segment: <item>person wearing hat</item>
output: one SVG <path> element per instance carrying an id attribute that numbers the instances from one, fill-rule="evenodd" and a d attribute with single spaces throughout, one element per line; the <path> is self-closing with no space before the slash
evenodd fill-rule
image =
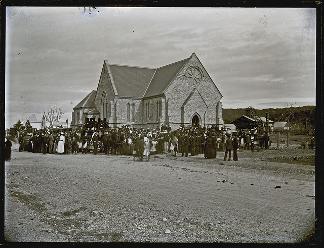
<path id="1" fill-rule="evenodd" d="M 173 147 L 172 151 L 174 152 L 174 156 L 176 157 L 178 149 L 178 140 L 177 135 L 175 132 L 171 137 L 171 144 Z"/>
<path id="2" fill-rule="evenodd" d="M 102 137 L 102 141 L 104 153 L 107 155 L 109 154 L 109 142 L 108 138 L 109 139 L 108 135 L 108 131 L 105 131 Z"/>
<path id="3" fill-rule="evenodd" d="M 7 138 L 9 137 L 5 138 L 5 144 L 4 155 L 5 161 L 10 161 L 11 159 L 11 152 L 12 142 Z"/>
<path id="4" fill-rule="evenodd" d="M 54 138 L 52 133 L 49 133 L 48 138 L 48 149 L 50 154 L 54 153 L 54 148 L 53 150 L 54 146 Z"/>
<path id="5" fill-rule="evenodd" d="M 232 148 L 233 146 L 233 159 L 234 161 L 238 161 L 238 158 L 237 151 L 239 148 L 239 138 L 238 138 L 236 133 L 233 133 Z"/>
<path id="6" fill-rule="evenodd" d="M 144 151 L 143 155 L 145 156 L 147 162 L 148 160 L 149 162 L 150 157 L 151 141 L 149 137 L 149 134 L 147 134 L 146 136 L 145 134 L 143 141 L 144 139 Z"/>
<path id="7" fill-rule="evenodd" d="M 189 149 L 189 138 L 188 131 L 185 131 L 184 135 L 182 137 L 182 156 L 188 157 Z"/>
<path id="8" fill-rule="evenodd" d="M 216 135 L 214 131 L 211 132 L 210 145 L 210 157 L 212 158 L 216 158 L 217 154 L 217 144 Z"/>
<path id="9" fill-rule="evenodd" d="M 251 133 L 248 131 L 246 135 L 245 144 L 245 149 L 250 150 L 251 146 Z"/>
<path id="10" fill-rule="evenodd" d="M 150 152 L 151 154 L 155 154 L 157 153 L 157 149 L 156 147 L 158 142 L 157 139 L 157 135 L 154 133 L 153 133 L 151 141 L 152 144 Z"/>
<path id="11" fill-rule="evenodd" d="M 91 138 L 93 145 L 93 154 L 96 155 L 98 151 L 98 147 L 99 137 L 97 131 L 94 131 Z"/>
<path id="12" fill-rule="evenodd" d="M 227 137 L 225 143 L 225 153 L 224 160 L 225 162 L 227 158 L 227 154 L 229 154 L 228 161 L 232 160 L 231 159 L 231 155 L 233 147 L 232 142 L 231 135 L 227 133 L 226 136 Z"/>
<path id="13" fill-rule="evenodd" d="M 144 148 L 144 135 L 140 134 L 139 133 L 139 137 L 136 139 L 135 144 L 136 155 L 139 159 L 141 161 L 143 160 Z"/>
<path id="14" fill-rule="evenodd" d="M 118 144 L 117 144 L 119 137 L 117 131 L 114 129 L 113 128 L 110 139 L 111 145 L 111 150 L 112 152 L 110 153 L 116 155 L 117 153 Z"/>
<path id="15" fill-rule="evenodd" d="M 57 153 L 62 154 L 64 153 L 64 147 L 65 139 L 64 132 L 61 132 L 59 138 L 59 140 L 57 144 Z"/>

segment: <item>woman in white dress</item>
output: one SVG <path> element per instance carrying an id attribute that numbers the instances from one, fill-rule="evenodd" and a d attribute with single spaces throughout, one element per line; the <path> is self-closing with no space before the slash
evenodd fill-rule
<path id="1" fill-rule="evenodd" d="M 155 154 L 157 150 L 156 151 L 156 146 L 158 142 L 157 141 L 155 135 L 152 137 L 152 146 L 150 150 L 151 153 L 154 154 Z"/>
<path id="2" fill-rule="evenodd" d="M 174 135 L 171 142 L 172 142 L 173 148 L 174 156 L 176 156 L 178 149 L 178 137 L 177 139 L 176 135 Z"/>
<path id="3" fill-rule="evenodd" d="M 62 154 L 64 153 L 64 149 L 65 137 L 63 132 L 61 132 L 57 146 L 57 153 Z"/>
<path id="4" fill-rule="evenodd" d="M 143 155 L 145 156 L 147 162 L 148 160 L 149 162 L 150 150 L 150 141 L 148 137 L 146 135 L 144 138 L 144 151 Z"/>

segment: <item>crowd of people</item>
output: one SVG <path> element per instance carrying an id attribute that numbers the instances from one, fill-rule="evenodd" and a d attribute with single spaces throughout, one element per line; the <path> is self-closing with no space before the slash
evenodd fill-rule
<path id="1" fill-rule="evenodd" d="M 64 154 L 91 153 L 95 154 L 102 153 L 109 155 L 131 155 L 136 159 L 149 161 L 151 154 L 163 154 L 167 153 L 176 156 L 194 156 L 203 153 L 205 158 L 216 158 L 217 151 L 225 151 L 224 160 L 230 160 L 233 154 L 233 160 L 238 160 L 237 152 L 238 148 L 254 150 L 257 139 L 260 147 L 268 149 L 270 141 L 268 133 L 258 136 L 257 130 L 251 130 L 246 132 L 242 131 L 230 133 L 225 130 L 219 130 L 215 127 L 202 127 L 198 126 L 184 127 L 174 130 L 169 127 L 163 126 L 157 129 L 134 128 L 129 126 L 125 126 L 118 128 L 109 127 L 107 123 L 102 121 L 96 121 L 93 119 L 88 119 L 85 124 L 81 127 L 70 129 L 62 129 L 47 128 L 30 132 L 22 133 L 19 137 L 19 151 L 26 151 L 36 153 Z"/>

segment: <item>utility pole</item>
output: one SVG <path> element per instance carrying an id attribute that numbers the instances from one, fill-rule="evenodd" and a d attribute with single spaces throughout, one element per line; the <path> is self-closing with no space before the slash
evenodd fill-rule
<path id="1" fill-rule="evenodd" d="M 289 111 L 289 114 L 287 118 L 286 117 L 287 122 L 286 137 L 286 146 L 289 147 L 289 136 L 290 124 L 289 122 L 291 115 L 292 117 L 293 111 Z M 293 106 L 293 104 L 290 104 L 290 108 L 294 107 Z"/>

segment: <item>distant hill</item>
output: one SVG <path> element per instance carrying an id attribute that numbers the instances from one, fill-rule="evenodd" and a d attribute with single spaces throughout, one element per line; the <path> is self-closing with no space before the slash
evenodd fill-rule
<path id="1" fill-rule="evenodd" d="M 230 123 L 236 119 L 243 115 L 251 116 L 255 115 L 260 117 L 263 116 L 265 117 L 267 112 L 269 115 L 269 119 L 273 121 L 288 121 L 291 123 L 301 123 L 309 125 L 309 124 L 314 127 L 315 123 L 315 106 L 305 106 L 301 107 L 278 108 L 256 109 L 251 108 L 231 109 L 223 109 L 223 118 L 225 123 Z"/>

